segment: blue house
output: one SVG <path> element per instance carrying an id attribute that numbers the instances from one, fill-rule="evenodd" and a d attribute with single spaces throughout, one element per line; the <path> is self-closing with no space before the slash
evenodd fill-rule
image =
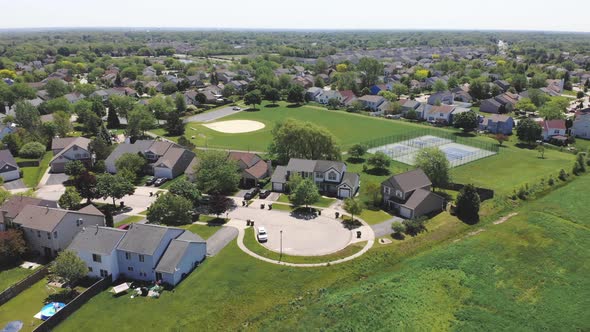
<path id="1" fill-rule="evenodd" d="M 369 90 L 370 90 L 371 95 L 378 95 L 379 92 L 383 91 L 387 91 L 387 86 L 385 85 L 374 85 L 372 86 L 371 86 Z"/>
<path id="2" fill-rule="evenodd" d="M 514 121 L 512 117 L 506 115 L 498 114 L 494 114 L 489 117 L 485 117 L 481 119 L 479 126 L 479 130 L 486 131 L 490 133 L 497 134 L 511 135 L 514 127 Z"/>

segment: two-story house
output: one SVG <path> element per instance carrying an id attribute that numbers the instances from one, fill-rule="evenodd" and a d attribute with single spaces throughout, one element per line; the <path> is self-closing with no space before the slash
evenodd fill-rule
<path id="1" fill-rule="evenodd" d="M 88 277 L 101 278 L 109 275 L 113 275 L 113 280 L 117 278 L 119 274 L 119 264 L 117 258 L 117 253 L 116 249 L 119 244 L 125 235 L 127 231 L 115 228 L 96 226 L 85 227 L 76 235 L 67 249 L 76 252 L 78 256 L 85 262 L 88 267 Z"/>
<path id="2" fill-rule="evenodd" d="M 542 132 L 542 137 L 544 141 L 548 141 L 552 139 L 561 139 L 566 138 L 566 127 L 565 120 L 559 119 L 555 119 L 553 120 L 546 120 L 541 122 Z"/>
<path id="3" fill-rule="evenodd" d="M 327 91 L 323 91 L 317 96 L 315 100 L 319 103 L 326 105 L 329 101 L 331 99 L 337 100 L 339 104 L 342 104 L 344 99 L 343 95 L 338 91 L 333 90 L 329 90 Z"/>
<path id="4" fill-rule="evenodd" d="M 19 195 L 15 195 L 8 198 L 0 208 L 0 231 L 4 231 L 8 228 L 12 226 L 12 222 L 17 215 L 27 206 L 38 206 L 54 208 L 58 208 L 57 202 Z"/>
<path id="5" fill-rule="evenodd" d="M 365 95 L 357 99 L 364 105 L 365 109 L 368 109 L 372 111 L 377 111 L 379 106 L 383 103 L 384 103 L 386 99 L 384 97 L 376 95 Z"/>
<path id="6" fill-rule="evenodd" d="M 489 117 L 483 117 L 479 124 L 479 130 L 486 131 L 493 134 L 498 134 L 511 135 L 513 131 L 514 121 L 512 117 L 506 115 L 498 114 L 493 114 Z"/>
<path id="7" fill-rule="evenodd" d="M 78 160 L 84 163 L 87 167 L 91 167 L 93 165 L 94 159 L 89 147 L 90 140 L 83 137 L 68 137 L 66 138 L 54 138 L 52 141 L 52 151 L 54 156 L 49 163 L 52 173 L 63 173 L 65 170 L 65 166 L 68 161 Z"/>
<path id="8" fill-rule="evenodd" d="M 384 205 L 389 209 L 394 211 L 402 217 L 407 218 L 416 218 L 433 212 L 440 211 L 444 208 L 444 198 L 432 192 L 431 189 L 432 183 L 426 174 L 421 169 L 417 169 L 404 173 L 395 175 L 382 182 L 382 192 Z"/>
<path id="9" fill-rule="evenodd" d="M 574 122 L 573 120 L 573 125 L 571 129 L 572 135 L 579 138 L 590 139 L 590 108 L 577 112 L 576 113 Z"/>
<path id="10" fill-rule="evenodd" d="M 27 205 L 13 220 L 13 224 L 18 228 L 22 229 L 28 247 L 30 251 L 49 257 L 55 257 L 62 250 L 68 247 L 75 236 L 83 227 L 94 226 L 105 226 L 105 220 L 104 215 L 97 209 L 94 206 L 90 205 L 78 211 L 72 211 L 55 208 Z"/>
<path id="11" fill-rule="evenodd" d="M 118 145 L 105 161 L 106 171 L 113 174 L 117 172 L 116 166 L 116 162 L 122 155 L 127 153 L 136 154 L 140 154 L 146 158 L 148 165 L 147 171 L 157 177 L 172 179 L 184 173 L 187 168 L 195 156 L 193 152 L 178 145 L 167 141 L 145 140 L 139 140 L 132 144 L 128 143 L 123 143 Z"/>
<path id="12" fill-rule="evenodd" d="M 291 158 L 287 166 L 277 166 L 271 178 L 272 190 L 278 192 L 283 192 L 287 190 L 287 184 L 289 177 L 296 174 L 304 178 L 309 178 L 313 179 L 322 194 L 344 198 L 352 197 L 357 193 L 360 186 L 360 178 L 358 174 L 346 171 L 346 164 L 338 161 L 310 160 Z"/>
<path id="13" fill-rule="evenodd" d="M 425 119 L 430 122 L 434 123 L 438 123 L 451 124 L 451 113 L 455 110 L 455 106 L 447 105 L 442 105 L 438 106 L 432 106 L 429 110 L 425 111 Z"/>

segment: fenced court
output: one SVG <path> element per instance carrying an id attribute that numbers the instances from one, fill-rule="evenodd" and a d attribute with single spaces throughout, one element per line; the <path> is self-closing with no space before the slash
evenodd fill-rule
<path id="1" fill-rule="evenodd" d="M 365 143 L 369 148 L 368 153 L 374 153 L 380 151 L 384 153 L 394 160 L 414 166 L 416 153 L 424 148 L 437 147 L 445 154 L 451 166 L 454 167 L 497 154 L 499 150 L 497 146 L 493 144 L 473 140 L 448 133 L 441 132 L 434 135 L 425 131 L 416 131 L 374 140 Z"/>

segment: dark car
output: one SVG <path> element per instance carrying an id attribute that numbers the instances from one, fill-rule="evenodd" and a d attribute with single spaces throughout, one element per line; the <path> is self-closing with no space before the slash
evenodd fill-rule
<path id="1" fill-rule="evenodd" d="M 259 188 L 256 187 L 251 189 L 244 195 L 244 197 L 247 200 L 253 199 L 259 192 Z"/>
<path id="2" fill-rule="evenodd" d="M 259 196 L 262 200 L 263 199 L 269 196 L 271 192 L 268 190 L 261 190 L 259 194 Z"/>
<path id="3" fill-rule="evenodd" d="M 159 178 L 155 180 L 154 184 L 157 188 L 158 187 L 165 183 L 168 180 L 165 178 Z"/>
<path id="4" fill-rule="evenodd" d="M 145 185 L 148 186 L 153 185 L 156 180 L 156 178 L 154 177 L 150 177 L 146 180 Z"/>

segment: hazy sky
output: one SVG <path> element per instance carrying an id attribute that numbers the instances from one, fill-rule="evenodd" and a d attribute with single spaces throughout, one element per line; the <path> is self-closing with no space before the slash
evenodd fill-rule
<path id="1" fill-rule="evenodd" d="M 376 0 L 368 1 L 298 0 L 292 1 L 270 0 L 60 0 L 0 0 L 0 9 L 3 14 L 0 23 L 0 28 L 49 27 L 179 27 L 234 28 L 297 29 L 492 29 L 578 31 L 590 32 L 590 0 L 572 0 L 548 4 L 546 0 L 452 0 Z"/>

